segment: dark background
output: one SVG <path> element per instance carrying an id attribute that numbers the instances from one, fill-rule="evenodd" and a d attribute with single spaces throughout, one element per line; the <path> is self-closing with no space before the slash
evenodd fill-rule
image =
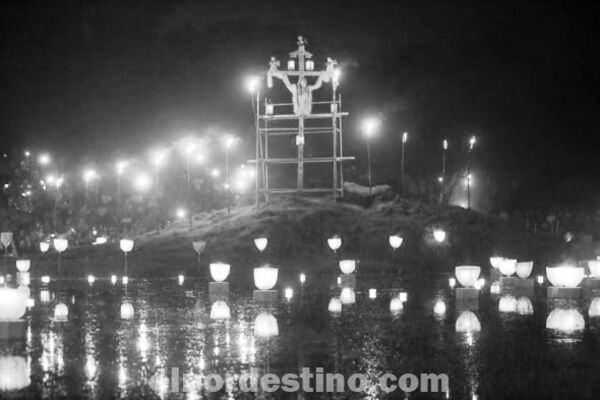
<path id="1" fill-rule="evenodd" d="M 519 194 L 510 198 L 514 204 L 561 202 L 592 203 L 599 199 L 600 159 L 597 146 L 600 82 L 600 49 L 597 29 L 599 5 L 589 2 L 503 2 L 307 1 L 289 2 L 255 1 L 4 1 L 0 6 L 0 123 L 2 148 L 51 149 L 71 156 L 114 157 L 119 154 L 140 152 L 156 142 L 167 142 L 189 133 L 216 135 L 227 130 L 243 137 L 247 154 L 237 154 L 240 159 L 251 157 L 254 143 L 249 95 L 243 89 L 247 74 L 265 70 L 271 54 L 285 60 L 286 53 L 294 50 L 298 33 L 308 37 L 308 48 L 319 60 L 329 55 L 341 62 L 343 102 L 352 115 L 345 121 L 347 152 L 357 155 L 356 169 L 365 168 L 364 144 L 359 129 L 361 117 L 375 112 L 384 118 L 383 132 L 373 143 L 375 176 L 381 181 L 397 178 L 401 132 L 410 131 L 407 172 L 434 176 L 439 171 L 441 139 L 448 138 L 454 168 L 463 161 L 467 138 L 474 133 L 479 139 L 474 162 L 502 186 Z"/>

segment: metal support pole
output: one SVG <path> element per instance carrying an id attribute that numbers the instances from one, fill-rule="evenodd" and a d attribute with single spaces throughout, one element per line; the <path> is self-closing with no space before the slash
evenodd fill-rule
<path id="1" fill-rule="evenodd" d="M 229 146 L 226 145 L 226 153 L 225 151 L 226 159 L 226 195 L 227 211 L 227 215 L 230 216 L 230 179 L 229 174 L 230 176 L 229 165 Z"/>
<path id="2" fill-rule="evenodd" d="M 471 161 L 471 149 L 469 149 L 467 160 L 467 178 L 466 176 L 467 182 L 467 209 L 470 209 L 471 203 L 470 179 L 471 172 L 471 165 L 470 167 Z"/>
<path id="3" fill-rule="evenodd" d="M 404 198 L 406 193 L 405 186 L 405 143 L 403 139 L 402 143 L 401 156 L 401 172 L 402 190 L 402 194 Z"/>
<path id="4" fill-rule="evenodd" d="M 367 149 L 368 165 L 368 177 L 369 193 L 369 197 L 373 196 L 372 195 L 372 184 L 371 165 L 371 161 L 370 142 L 368 138 L 367 137 L 366 145 Z"/>
<path id="5" fill-rule="evenodd" d="M 298 146 L 298 159 L 297 180 L 297 188 L 300 192 L 303 188 L 304 166 L 304 116 L 300 114 L 299 119 L 299 127 L 298 136 L 300 139 Z"/>

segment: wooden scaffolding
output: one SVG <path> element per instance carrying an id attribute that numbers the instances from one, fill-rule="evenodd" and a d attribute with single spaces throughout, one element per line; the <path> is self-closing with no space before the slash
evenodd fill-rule
<path id="1" fill-rule="evenodd" d="M 338 88 L 338 73 L 335 60 L 327 59 L 326 70 L 315 71 L 312 55 L 306 51 L 303 38 L 299 37 L 297 51 L 290 53 L 286 71 L 278 70 L 279 62 L 273 57 L 270 63 L 271 67 L 267 75 L 268 87 L 272 87 L 273 77 L 283 80 L 292 95 L 292 103 L 272 103 L 269 99 L 267 90 L 263 98 L 257 90 L 254 105 L 256 136 L 256 158 L 250 162 L 256 162 L 256 202 L 268 202 L 271 195 L 282 194 L 329 193 L 335 198 L 344 194 L 343 185 L 343 162 L 355 159 L 343 155 L 343 136 L 342 119 L 349 114 L 342 111 L 342 100 Z M 331 83 L 331 100 L 321 101 L 312 101 L 312 92 L 321 88 L 322 83 Z M 323 180 L 324 173 L 323 168 L 331 167 L 330 174 L 331 179 Z M 321 177 L 311 184 L 305 180 L 311 175 Z M 295 169 L 295 185 L 288 183 L 294 180 L 290 175 L 290 166 Z M 307 84 L 307 77 L 318 81 L 311 85 Z M 293 77 L 296 82 L 291 82 L 288 77 Z M 281 171 L 287 167 L 287 175 Z M 305 175 L 309 168 L 314 169 Z"/>

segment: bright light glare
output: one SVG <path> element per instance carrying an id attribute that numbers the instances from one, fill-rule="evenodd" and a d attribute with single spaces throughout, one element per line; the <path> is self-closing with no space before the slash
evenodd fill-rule
<path id="1" fill-rule="evenodd" d="M 51 159 L 50 158 L 49 154 L 45 153 L 43 153 L 39 155 L 38 159 L 38 163 L 42 165 L 46 165 L 49 164 Z"/>
<path id="2" fill-rule="evenodd" d="M 402 136 L 402 143 L 406 143 L 408 139 L 408 133 L 406 132 L 404 132 Z"/>
<path id="3" fill-rule="evenodd" d="M 477 137 L 473 136 L 469 139 L 470 150 L 472 150 L 476 142 L 476 138 Z"/>
<path id="4" fill-rule="evenodd" d="M 380 125 L 380 120 L 374 117 L 370 117 L 365 119 L 364 119 L 362 124 L 363 134 L 368 137 L 370 137 L 374 135 L 378 129 Z"/>
<path id="5" fill-rule="evenodd" d="M 340 69 L 338 68 L 336 68 L 333 73 L 333 79 L 335 83 L 338 83 L 341 77 L 342 73 Z"/>
<path id="6" fill-rule="evenodd" d="M 226 148 L 229 149 L 235 143 L 236 139 L 235 137 L 230 135 L 227 135 L 223 137 L 223 142 Z"/>
<path id="7" fill-rule="evenodd" d="M 443 149 L 446 150 L 448 149 L 448 142 L 445 138 L 443 141 Z"/>
<path id="8" fill-rule="evenodd" d="M 161 150 L 154 150 L 151 154 L 151 161 L 156 167 L 160 167 L 163 163 L 166 157 L 165 151 Z"/>
<path id="9" fill-rule="evenodd" d="M 145 192 L 151 187 L 152 181 L 152 180 L 149 175 L 143 173 L 139 173 L 134 179 L 133 185 L 134 185 L 135 190 L 141 192 Z"/>
<path id="10" fill-rule="evenodd" d="M 197 146 L 196 143 L 190 141 L 190 142 L 187 143 L 185 147 L 185 151 L 188 156 L 195 150 Z"/>
<path id="11" fill-rule="evenodd" d="M 186 214 L 187 214 L 185 209 L 181 208 L 178 208 L 175 213 L 175 214 L 178 219 L 182 219 L 185 218 Z"/>
<path id="12" fill-rule="evenodd" d="M 256 76 L 251 76 L 246 78 L 246 89 L 247 89 L 249 93 L 255 93 L 257 90 L 259 86 L 260 82 L 260 78 Z"/>
<path id="13" fill-rule="evenodd" d="M 90 169 L 86 169 L 83 174 L 83 178 L 85 183 L 89 183 L 92 180 L 96 178 L 96 173 L 94 170 Z"/>
<path id="14" fill-rule="evenodd" d="M 215 178 L 219 177 L 220 173 L 219 169 L 215 168 L 213 168 L 210 173 L 213 178 Z"/>
<path id="15" fill-rule="evenodd" d="M 125 160 L 121 160 L 116 163 L 116 168 L 117 174 L 121 175 L 124 171 L 127 166 L 129 165 L 129 161 Z"/>

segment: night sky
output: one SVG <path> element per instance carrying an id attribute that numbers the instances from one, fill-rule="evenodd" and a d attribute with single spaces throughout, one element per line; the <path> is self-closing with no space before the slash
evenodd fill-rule
<path id="1" fill-rule="evenodd" d="M 339 61 L 343 70 L 341 90 L 351 117 L 345 121 L 346 151 L 364 159 L 364 144 L 359 133 L 359 118 L 377 112 L 385 119 L 382 135 L 373 145 L 376 169 L 393 172 L 397 166 L 401 132 L 410 132 L 409 172 L 433 173 L 438 164 L 441 139 L 447 138 L 452 146 L 465 146 L 468 135 L 478 135 L 477 163 L 500 181 L 518 186 L 520 195 L 532 201 L 600 199 L 600 158 L 596 145 L 600 122 L 600 36 L 594 26 L 599 23 L 599 5 L 581 2 L 456 2 L 298 1 L 293 3 L 268 1 L 4 1 L 0 6 L 1 51 L 0 126 L 4 150 L 19 146 L 101 158 L 142 149 L 157 141 L 168 142 L 191 132 L 213 135 L 230 130 L 243 138 L 250 158 L 254 142 L 249 94 L 244 91 L 244 78 L 250 73 L 266 70 L 271 54 L 283 59 L 294 48 L 297 34 L 308 38 L 308 48 L 319 60 L 329 55 Z"/>

